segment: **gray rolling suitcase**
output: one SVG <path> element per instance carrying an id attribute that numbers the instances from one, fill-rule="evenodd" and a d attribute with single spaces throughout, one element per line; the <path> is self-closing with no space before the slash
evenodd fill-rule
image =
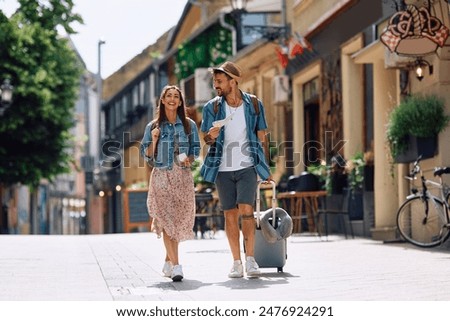
<path id="1" fill-rule="evenodd" d="M 287 242 L 286 238 L 281 239 L 274 242 L 270 242 L 265 238 L 261 229 L 260 219 L 262 214 L 260 210 L 260 189 L 262 181 L 259 181 L 257 190 L 256 209 L 255 215 L 256 219 L 255 244 L 254 251 L 254 257 L 260 268 L 277 268 L 277 272 L 283 272 L 283 268 L 286 262 L 287 256 Z M 275 182 L 271 181 L 273 191 L 272 202 L 272 208 L 264 212 L 265 213 L 271 212 L 273 214 L 269 219 L 269 223 L 276 229 L 280 223 L 280 219 L 278 214 L 287 214 L 285 210 L 276 206 L 276 187 Z"/>

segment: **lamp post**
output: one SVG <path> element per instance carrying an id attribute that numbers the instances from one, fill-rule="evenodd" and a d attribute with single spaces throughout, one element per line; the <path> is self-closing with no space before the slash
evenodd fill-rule
<path id="1" fill-rule="evenodd" d="M 11 105 L 13 95 L 13 91 L 14 87 L 10 83 L 10 79 L 5 79 L 0 87 L 0 94 L 1 98 L 0 103 L 0 117 L 4 115 L 5 110 Z M 0 181 L 0 234 L 8 234 L 8 206 L 5 204 L 3 204 L 3 186 Z"/>
<path id="2" fill-rule="evenodd" d="M 97 104 L 98 112 L 97 110 L 98 124 L 98 134 L 97 138 L 98 142 L 98 155 L 94 158 L 96 159 L 94 171 L 98 174 L 94 176 L 98 179 L 93 181 L 94 185 L 103 189 L 104 184 L 102 178 L 104 174 L 104 168 L 100 165 L 103 157 L 102 153 L 103 149 L 102 144 L 102 139 L 105 134 L 105 120 L 102 119 L 102 110 L 103 82 L 101 74 L 102 61 L 102 57 L 101 53 L 102 45 L 106 44 L 106 41 L 101 38 L 98 41 L 98 59 L 97 82 Z M 102 200 L 100 207 L 101 211 L 103 211 L 104 200 Z M 97 180 L 100 179 L 100 181 Z"/>
<path id="3" fill-rule="evenodd" d="M 104 125 L 102 121 L 101 114 L 102 94 L 103 90 L 101 72 L 101 46 L 105 44 L 107 42 L 103 39 L 99 39 L 98 44 L 98 61 L 97 82 L 97 89 L 98 101 L 97 99 L 98 107 L 98 118 L 99 124 L 98 142 L 100 150 L 102 149 L 101 143 L 102 135 L 104 135 Z M 99 157 L 100 159 L 100 154 Z"/>
<path id="4" fill-rule="evenodd" d="M 247 32 L 253 32 L 259 35 L 263 38 L 273 41 L 274 40 L 286 40 L 286 36 L 288 32 L 288 28 L 286 24 L 286 0 L 281 1 L 282 6 L 281 10 L 282 20 L 281 25 L 242 25 L 242 15 L 247 13 L 246 6 L 247 8 L 247 0 L 229 0 L 232 8 L 231 16 L 236 22 L 238 33 L 238 38 L 237 40 L 239 44 L 238 47 L 242 45 L 241 41 L 242 39 L 242 34 L 244 30 Z"/>
<path id="5" fill-rule="evenodd" d="M 236 46 L 238 50 L 242 48 L 242 32 L 243 34 L 242 25 L 242 15 L 246 12 L 246 8 L 247 0 L 230 0 L 230 3 L 232 8 L 232 12 L 230 13 L 231 17 L 235 20 L 236 24 L 236 42 L 237 42 Z"/>
<path id="6" fill-rule="evenodd" d="M 12 101 L 13 91 L 14 87 L 10 84 L 10 80 L 9 79 L 5 79 L 0 87 L 1 102 L 0 105 L 0 116 L 2 116 L 7 108 L 9 108 L 10 105 Z"/>

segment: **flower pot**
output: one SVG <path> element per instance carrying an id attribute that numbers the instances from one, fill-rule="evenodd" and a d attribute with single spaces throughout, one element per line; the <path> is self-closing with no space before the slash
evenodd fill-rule
<path id="1" fill-rule="evenodd" d="M 422 155 L 422 159 L 432 158 L 436 155 L 437 149 L 437 136 L 424 138 L 407 135 L 407 148 L 404 152 L 400 154 L 395 157 L 395 163 L 408 163 L 413 162 L 417 159 L 419 155 Z"/>
<path id="2" fill-rule="evenodd" d="M 352 220 L 363 220 L 364 213 L 363 198 L 363 194 L 362 190 L 351 190 L 350 192 L 350 196 L 351 200 L 349 206 L 349 219 Z"/>
<path id="3" fill-rule="evenodd" d="M 332 173 L 331 176 L 331 194 L 343 194 L 343 190 L 346 186 L 347 188 L 347 175 L 342 173 Z"/>
<path id="4" fill-rule="evenodd" d="M 372 165 L 368 165 L 364 166 L 364 190 L 367 191 L 373 191 L 374 189 L 374 166 Z"/>

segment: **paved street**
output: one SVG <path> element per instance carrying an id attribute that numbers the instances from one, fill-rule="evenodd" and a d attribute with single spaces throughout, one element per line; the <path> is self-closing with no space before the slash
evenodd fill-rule
<path id="1" fill-rule="evenodd" d="M 224 232 L 220 230 L 214 239 L 193 240 L 182 243 L 180 249 L 185 278 L 183 282 L 175 283 L 161 275 L 164 254 L 161 240 L 151 233 L 75 236 L 32 236 L 0 235 L 0 300 L 33 300 L 162 301 L 227 301 L 260 300 L 264 301 L 311 300 L 325 301 L 358 300 L 380 301 L 403 300 L 450 300 L 450 276 L 448 272 L 450 253 L 447 249 L 435 249 L 427 250 L 416 248 L 404 243 L 387 244 L 367 239 L 358 238 L 349 240 L 334 235 L 326 241 L 315 236 L 292 235 L 288 240 L 288 259 L 283 273 L 277 273 L 275 269 L 262 269 L 262 277 L 258 279 L 228 279 L 227 274 L 231 264 L 231 258 Z"/>

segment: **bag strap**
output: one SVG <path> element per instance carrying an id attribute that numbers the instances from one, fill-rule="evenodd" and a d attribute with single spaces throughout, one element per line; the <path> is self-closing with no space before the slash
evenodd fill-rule
<path id="1" fill-rule="evenodd" d="M 251 94 L 250 95 L 252 102 L 256 115 L 259 115 L 260 110 L 259 109 L 259 103 L 258 99 L 255 95 Z M 214 101 L 214 114 L 217 114 L 218 110 L 218 102 L 220 98 L 221 97 L 217 96 Z"/>
<path id="2" fill-rule="evenodd" d="M 259 109 L 259 103 L 258 99 L 255 95 L 251 94 L 250 95 L 252 102 L 256 115 L 259 115 L 260 110 Z M 216 97 L 214 100 L 213 111 L 214 109 L 214 114 L 217 115 L 218 111 L 218 103 L 221 97 L 217 96 Z M 212 145 L 215 143 L 215 139 L 211 139 L 207 138 L 210 136 L 206 135 L 205 138 L 205 140 L 206 144 L 211 145 Z M 255 129 L 255 133 L 257 134 L 256 131 Z"/>
<path id="3" fill-rule="evenodd" d="M 188 119 L 189 128 L 189 132 L 190 131 L 187 136 L 188 136 L 189 148 L 191 147 L 191 140 L 192 128 L 191 124 Z M 152 124 L 150 130 L 150 132 L 158 126 L 157 123 L 156 119 Z M 156 158 L 157 154 L 159 140 L 159 138 L 157 143 L 156 143 L 154 155 L 153 157 Z"/>

